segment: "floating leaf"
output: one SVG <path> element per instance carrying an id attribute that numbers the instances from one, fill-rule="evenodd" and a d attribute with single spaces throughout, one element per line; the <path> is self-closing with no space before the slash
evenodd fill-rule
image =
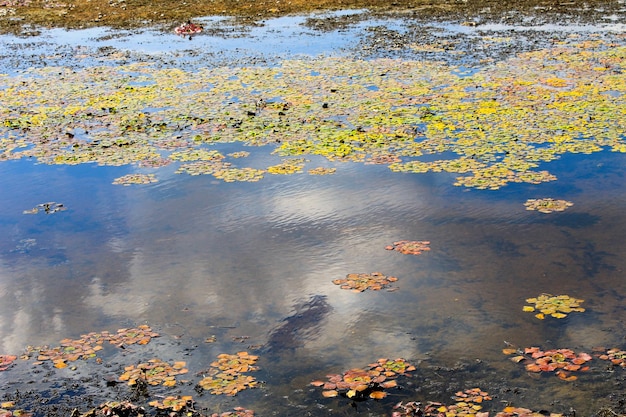
<path id="1" fill-rule="evenodd" d="M 150 401 L 148 405 L 155 407 L 159 409 L 170 410 L 176 412 L 178 412 L 187 408 L 192 409 L 194 402 L 192 396 L 166 396 L 162 401 L 156 400 Z"/>
<path id="2" fill-rule="evenodd" d="M 13 363 L 17 358 L 17 356 L 15 355 L 0 355 L 0 371 L 4 371 L 8 369 Z M 5 408 L 7 407 L 2 407 Z"/>
<path id="3" fill-rule="evenodd" d="M 425 251 L 430 251 L 430 241 L 413 241 L 403 240 L 395 242 L 391 245 L 385 247 L 385 249 L 390 250 L 394 250 L 404 254 L 418 255 Z"/>
<path id="4" fill-rule="evenodd" d="M 333 174 L 336 172 L 336 168 L 330 168 L 318 167 L 316 168 L 312 168 L 307 172 L 311 175 L 326 175 Z"/>
<path id="5" fill-rule="evenodd" d="M 565 200 L 558 200 L 550 198 L 544 198 L 542 199 L 528 199 L 524 204 L 527 210 L 535 210 L 544 213 L 551 213 L 555 211 L 563 211 L 569 207 L 573 206 L 573 203 Z"/>
<path id="6" fill-rule="evenodd" d="M 382 358 L 376 362 L 369 365 L 365 368 L 356 368 L 350 369 L 341 374 L 335 374 L 327 375 L 328 381 L 324 382 L 317 380 L 310 383 L 314 386 L 323 386 L 322 396 L 336 396 L 341 393 L 349 398 L 359 400 L 364 400 L 368 398 L 381 399 L 387 395 L 385 390 L 397 387 L 398 385 L 396 378 L 401 375 L 408 375 L 408 372 L 417 369 L 401 357 L 394 360 Z"/>
<path id="7" fill-rule="evenodd" d="M 602 353 L 595 354 L 597 355 L 595 356 L 602 360 L 609 361 L 612 365 L 621 367 L 622 368 L 626 368 L 626 350 L 622 350 L 617 348 L 611 348 L 606 350 L 602 349 Z"/>
<path id="8" fill-rule="evenodd" d="M 233 396 L 242 390 L 255 387 L 257 383 L 254 377 L 248 375 L 244 375 L 245 372 L 256 371 L 258 368 L 254 365 L 258 359 L 258 356 L 252 355 L 245 351 L 242 351 L 235 354 L 218 354 L 218 360 L 211 363 L 211 367 L 203 373 L 207 375 L 198 384 L 199 387 L 216 395 L 223 394 Z"/>
<path id="9" fill-rule="evenodd" d="M 570 312 L 583 312 L 586 310 L 579 305 L 585 300 L 573 298 L 567 295 L 563 295 L 553 296 L 554 295 L 544 293 L 535 298 L 530 298 L 526 299 L 526 302 L 534 304 L 534 306 L 524 306 L 523 311 L 529 312 L 540 311 L 534 316 L 540 319 L 544 319 L 546 314 L 555 318 L 565 318 Z"/>
<path id="10" fill-rule="evenodd" d="M 555 349 L 544 351 L 535 346 L 522 349 L 524 354 L 516 356 L 510 359 L 517 363 L 522 363 L 527 371 L 532 373 L 553 372 L 561 379 L 570 381 L 576 379 L 571 377 L 571 373 L 577 371 L 585 371 L 589 368 L 581 366 L 592 359 L 592 356 L 584 352 L 576 353 L 570 349 Z M 513 354 L 521 351 L 516 350 Z M 508 350 L 502 350 L 506 353 Z"/>
<path id="11" fill-rule="evenodd" d="M 375 390 L 371 392 L 370 392 L 369 396 L 370 398 L 379 400 L 385 398 L 387 395 L 388 394 L 384 391 L 379 391 Z"/>
<path id="12" fill-rule="evenodd" d="M 180 367 L 175 367 L 159 359 L 154 358 L 145 363 L 141 363 L 137 365 L 132 365 L 125 367 L 125 372 L 118 378 L 123 381 L 128 381 L 128 385 L 135 385 L 139 379 L 150 385 L 161 385 L 170 387 L 176 385 L 175 375 L 187 373 L 187 369 Z M 177 362 L 177 365 L 184 364 L 184 362 Z"/>
<path id="13" fill-rule="evenodd" d="M 113 184 L 128 186 L 132 184 L 147 184 L 157 182 L 157 180 L 154 174 L 128 174 L 121 177 L 116 178 L 113 182 Z"/>
<path id="14" fill-rule="evenodd" d="M 291 174 L 303 171 L 305 161 L 302 157 L 297 159 L 291 159 L 285 160 L 280 164 L 268 167 L 266 172 L 273 174 Z"/>
<path id="15" fill-rule="evenodd" d="M 360 273 L 355 273 L 347 274 L 345 279 L 336 279 L 332 281 L 335 285 L 340 285 L 342 289 L 349 289 L 355 292 L 362 292 L 368 289 L 373 290 L 380 290 L 385 287 L 398 280 L 396 277 L 386 276 L 379 272 L 374 272 L 370 274 Z"/>
<path id="16" fill-rule="evenodd" d="M 60 346 L 54 347 L 45 346 L 39 347 L 28 346 L 24 355 L 25 360 L 35 355 L 40 364 L 44 361 L 51 361 L 60 367 L 64 367 L 62 362 L 73 362 L 80 359 L 85 360 L 97 357 L 97 352 L 103 349 L 103 344 L 107 342 L 112 345 L 122 347 L 126 345 L 137 344 L 147 344 L 153 337 L 157 337 L 160 335 L 152 331 L 150 327 L 146 325 L 141 325 L 136 328 L 128 329 L 119 329 L 115 334 L 108 331 L 94 332 L 82 335 L 79 339 L 64 339 L 60 341 Z"/>

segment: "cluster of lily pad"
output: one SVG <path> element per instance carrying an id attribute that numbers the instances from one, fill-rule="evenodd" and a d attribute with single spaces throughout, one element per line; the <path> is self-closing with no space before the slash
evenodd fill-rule
<path id="1" fill-rule="evenodd" d="M 415 241 L 404 240 L 395 242 L 391 245 L 385 247 L 386 250 L 394 250 L 404 254 L 409 254 L 418 255 L 425 251 L 430 251 L 430 241 Z"/>
<path id="2" fill-rule="evenodd" d="M 204 390 L 216 395 L 223 394 L 230 396 L 234 396 L 240 391 L 250 388 L 256 387 L 257 383 L 256 379 L 245 373 L 259 370 L 255 364 L 259 356 L 252 355 L 245 351 L 242 351 L 235 354 L 222 354 L 218 355 L 218 360 L 211 363 L 211 367 L 201 374 L 207 375 L 203 379 L 199 381 L 198 386 Z"/>
<path id="3" fill-rule="evenodd" d="M 472 388 L 464 391 L 457 392 L 452 398 L 456 401 L 454 404 L 446 405 L 440 402 L 434 402 L 430 401 L 425 404 L 416 401 L 406 402 L 400 402 L 395 405 L 391 417 L 408 417 L 417 416 L 440 417 L 460 417 L 464 416 L 471 417 L 487 417 L 489 413 L 479 413 L 482 408 L 481 403 L 492 399 L 488 393 L 478 388 Z"/>
<path id="4" fill-rule="evenodd" d="M 315 168 L 309 169 L 308 173 L 311 175 L 326 175 L 333 174 L 336 172 L 336 168 L 317 167 Z"/>
<path id="5" fill-rule="evenodd" d="M 265 171 L 263 170 L 252 168 L 224 168 L 216 170 L 212 173 L 215 178 L 220 179 L 226 182 L 256 182 L 262 179 Z"/>
<path id="6" fill-rule="evenodd" d="M 40 364 L 46 361 L 51 361 L 55 367 L 60 369 L 68 366 L 68 362 L 73 362 L 80 359 L 85 360 L 96 357 L 96 352 L 103 349 L 104 342 L 120 347 L 135 344 L 144 345 L 150 342 L 151 339 L 160 335 L 154 331 L 147 325 L 141 325 L 136 328 L 123 328 L 114 333 L 108 331 L 96 332 L 91 332 L 82 336 L 78 339 L 71 339 L 67 338 L 60 341 L 60 345 L 55 347 L 41 346 L 38 347 L 28 346 L 21 358 L 28 359 L 35 356 L 36 362 L 33 364 Z"/>
<path id="7" fill-rule="evenodd" d="M 621 367 L 626 369 L 626 350 L 615 348 L 603 349 L 605 348 L 598 348 L 599 352 L 594 355 L 601 360 L 609 361 L 612 365 Z"/>
<path id="8" fill-rule="evenodd" d="M 570 312 L 583 312 L 586 310 L 579 305 L 585 300 L 573 298 L 567 295 L 560 295 L 556 296 L 544 293 L 537 297 L 529 298 L 525 301 L 534 305 L 522 307 L 524 312 L 539 312 L 534 316 L 542 320 L 548 315 L 555 318 L 565 318 Z"/>
<path id="9" fill-rule="evenodd" d="M 147 362 L 136 365 L 131 365 L 124 368 L 124 373 L 118 378 L 122 381 L 126 381 L 131 386 L 135 385 L 140 381 L 150 385 L 161 385 L 169 387 L 176 385 L 176 376 L 187 373 L 188 369 L 185 368 L 186 362 L 182 361 L 178 361 L 173 364 L 170 364 L 159 359 L 154 358 Z"/>
<path id="10" fill-rule="evenodd" d="M 24 210 L 22 214 L 36 214 L 42 211 L 46 214 L 52 214 L 58 212 L 67 210 L 67 207 L 63 203 L 49 202 L 39 204 L 33 208 L 28 210 Z"/>
<path id="11" fill-rule="evenodd" d="M 154 400 L 149 402 L 149 405 L 158 408 L 158 409 L 169 410 L 176 412 L 178 412 L 189 407 L 192 407 L 194 402 L 192 396 L 168 396 L 160 400 Z"/>
<path id="12" fill-rule="evenodd" d="M 271 174 L 291 174 L 295 173 L 302 172 L 306 161 L 304 158 L 293 158 L 285 160 L 280 164 L 271 166 L 267 168 L 267 172 Z"/>
<path id="13" fill-rule="evenodd" d="M 220 413 L 214 413 L 209 417 L 254 417 L 254 411 L 243 407 L 235 407 L 234 406 L 233 411 L 228 411 Z"/>
<path id="14" fill-rule="evenodd" d="M 625 81 L 611 70 L 620 67 L 626 53 L 626 47 L 602 41 L 587 44 L 568 37 L 558 45 L 558 55 L 551 49 L 537 50 L 459 78 L 456 68 L 446 68 L 437 62 L 380 59 L 362 60 L 329 57 L 315 60 L 316 82 L 312 82 L 309 60 L 290 60 L 271 67 L 210 68 L 188 71 L 139 63 L 117 67 L 105 66 L 77 70 L 45 67 L 2 78 L 4 87 L 0 92 L 0 160 L 31 158 L 45 164 L 80 164 L 162 166 L 166 160 L 183 163 L 175 157 L 179 151 L 212 151 L 228 142 L 267 148 L 280 157 L 317 155 L 334 162 L 346 161 L 386 164 L 396 172 L 447 172 L 457 174 L 456 185 L 484 189 L 496 189 L 512 182 L 537 183 L 556 180 L 554 174 L 536 169 L 566 153 L 591 153 L 606 149 L 626 153 L 625 126 L 620 114 L 625 98 L 613 91 L 623 91 Z M 217 170 L 221 179 L 232 181 L 258 181 L 267 168 L 252 172 L 241 157 L 242 165 Z M 287 173 L 292 170 L 272 165 L 272 169 Z M 179 31 L 197 27 L 183 24 Z"/>
<path id="15" fill-rule="evenodd" d="M 117 185 L 121 185 L 128 186 L 132 184 L 148 184 L 158 182 L 154 174 L 128 174 L 114 179 L 113 184 Z"/>
<path id="16" fill-rule="evenodd" d="M 416 369 L 416 368 L 404 359 L 400 358 L 393 360 L 382 358 L 375 363 L 373 363 L 364 368 L 356 368 L 348 370 L 340 374 L 335 374 L 327 375 L 327 381 L 316 380 L 310 383 L 314 386 L 323 387 L 322 395 L 328 398 L 343 395 L 351 399 L 360 400 L 364 400 L 368 398 L 377 399 L 381 399 L 387 396 L 386 389 L 397 387 L 397 378 L 401 375 L 410 375 L 407 373 Z"/>
<path id="17" fill-rule="evenodd" d="M 510 347 L 502 350 L 506 355 L 515 354 L 511 359 L 514 362 L 524 364 L 527 371 L 535 373 L 548 372 L 554 372 L 557 377 L 563 380 L 570 381 L 576 380 L 578 376 L 570 374 L 573 372 L 586 371 L 590 368 L 584 364 L 592 360 L 592 356 L 585 352 L 577 353 L 570 349 L 553 349 L 544 351 L 537 347 L 527 347 L 522 350 Z"/>
<path id="18" fill-rule="evenodd" d="M 2 354 L 4 355 L 0 355 L 0 371 L 4 371 L 8 369 L 13 363 L 17 358 L 17 356 L 15 355 L 6 355 Z"/>
<path id="19" fill-rule="evenodd" d="M 355 292 L 362 292 L 366 290 L 381 290 L 399 279 L 393 276 L 387 276 L 380 272 L 374 272 L 372 273 L 353 273 L 347 274 L 345 279 L 336 279 L 332 281 L 335 285 L 340 285 L 340 288 L 345 289 L 349 289 Z"/>
<path id="20" fill-rule="evenodd" d="M 535 210 L 544 213 L 551 213 L 557 211 L 557 212 L 566 210 L 569 207 L 573 206 L 573 203 L 569 201 L 550 198 L 545 198 L 541 199 L 529 199 L 523 204 L 526 206 L 526 210 Z"/>

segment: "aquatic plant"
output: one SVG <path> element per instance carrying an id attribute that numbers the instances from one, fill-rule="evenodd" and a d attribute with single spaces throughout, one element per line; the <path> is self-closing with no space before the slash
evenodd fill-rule
<path id="1" fill-rule="evenodd" d="M 154 358 L 147 362 L 136 365 L 131 365 L 124 368 L 124 373 L 118 378 L 122 381 L 127 381 L 128 385 L 136 385 L 138 381 L 142 381 L 150 385 L 161 385 L 169 387 L 176 385 L 176 376 L 187 373 L 188 369 L 185 368 L 187 362 L 181 361 L 170 364 L 159 359 Z"/>
<path id="2" fill-rule="evenodd" d="M 569 207 L 573 206 L 572 202 L 564 200 L 560 200 L 549 198 L 545 198 L 541 199 L 529 199 L 523 204 L 526 206 L 526 210 L 535 210 L 544 213 L 551 213 L 557 211 L 563 211 Z"/>
<path id="3" fill-rule="evenodd" d="M 254 182 L 258 181 L 262 179 L 265 171 L 263 170 L 251 168 L 224 168 L 216 170 L 212 173 L 215 178 L 221 179 L 226 182 L 233 182 L 237 181 L 248 182 Z"/>
<path id="4" fill-rule="evenodd" d="M 483 417 L 487 417 L 489 413 L 483 413 L 483 416 L 479 412 L 482 408 L 481 402 L 493 399 L 487 393 L 479 388 L 473 388 L 456 392 L 453 398 L 456 402 L 450 405 L 446 405 L 442 403 L 429 401 L 425 404 L 416 401 L 402 402 L 397 403 L 393 408 L 392 417 L 433 416 L 441 417 L 470 416 Z"/>
<path id="5" fill-rule="evenodd" d="M 514 362 L 524 364 L 526 370 L 533 373 L 552 372 L 561 380 L 572 381 L 577 379 L 577 375 L 572 375 L 573 372 L 590 370 L 588 366 L 582 366 L 587 362 L 592 360 L 592 356 L 583 352 L 577 354 L 572 349 L 553 349 L 544 351 L 537 347 L 529 347 L 522 349 L 511 347 L 503 349 L 503 353 L 509 355 L 514 354 L 516 355 L 510 359 Z"/>
<path id="6" fill-rule="evenodd" d="M 416 368 L 405 360 L 401 358 L 392 360 L 385 358 L 381 358 L 375 363 L 370 364 L 365 368 L 356 368 L 350 369 L 340 374 L 335 374 L 327 375 L 328 380 L 324 381 L 320 380 L 312 381 L 311 385 L 323 388 L 322 395 L 328 398 L 343 395 L 351 399 L 360 400 L 364 400 L 368 398 L 375 399 L 381 399 L 387 396 L 386 389 L 397 387 L 397 377 L 401 375 L 409 376 L 408 372 L 415 370 Z"/>
<path id="7" fill-rule="evenodd" d="M 585 300 L 573 298 L 567 295 L 560 295 L 556 296 L 545 293 L 539 295 L 541 296 L 526 299 L 527 302 L 535 305 L 523 306 L 523 311 L 528 312 L 540 311 L 534 316 L 543 321 L 546 315 L 556 318 L 565 318 L 570 312 L 583 312 L 586 310 L 579 305 Z"/>
<path id="8" fill-rule="evenodd" d="M 393 282 L 397 282 L 398 278 L 391 276 L 386 276 L 379 272 L 374 272 L 369 274 L 363 273 L 348 273 L 345 279 L 336 279 L 332 281 L 335 285 L 339 285 L 343 289 L 349 289 L 355 292 L 362 292 L 366 290 L 381 290 Z"/>
<path id="9" fill-rule="evenodd" d="M 270 67 L 208 68 L 190 70 L 163 68 L 144 63 L 73 70 L 65 68 L 34 68 L 15 76 L 4 76 L 0 96 L 0 159 L 5 160 L 28 158 L 47 164 L 80 164 L 161 166 L 166 159 L 181 164 L 176 155 L 216 151 L 223 144 L 237 142 L 283 157 L 321 156 L 336 164 L 343 161 L 386 164 L 392 171 L 405 173 L 444 172 L 456 174 L 454 185 L 483 189 L 497 189 L 510 183 L 539 183 L 557 180 L 552 173 L 537 168 L 568 153 L 626 152 L 624 117 L 620 117 L 625 97 L 612 92 L 624 91 L 624 79 L 617 73 L 626 56 L 626 47 L 605 41 L 581 42 L 572 36 L 555 42 L 553 47 L 522 54 L 463 77 L 457 76 L 457 69 L 434 62 L 387 59 L 359 60 L 343 58 L 318 58 L 314 63 L 316 75 L 312 81 L 310 60 L 289 60 Z M 209 173 L 226 181 L 259 181 L 267 170 L 245 167 L 245 157 L 239 157 L 240 166 L 214 170 Z M 270 163 L 273 171 L 292 172 Z"/>
<path id="10" fill-rule="evenodd" d="M 122 348 L 134 344 L 143 345 L 148 344 L 152 338 L 160 336 L 147 325 L 141 325 L 136 328 L 125 328 L 119 329 L 114 333 L 107 331 L 97 332 L 93 332 L 83 335 L 78 339 L 71 339 L 67 338 L 60 341 L 60 346 L 53 347 L 45 346 L 34 347 L 29 345 L 21 358 L 25 360 L 35 356 L 36 360 L 33 364 L 41 364 L 45 361 L 51 361 L 56 368 L 64 368 L 68 366 L 67 362 L 73 362 L 80 359 L 85 360 L 96 357 L 98 351 L 103 349 L 104 342 Z"/>
<path id="11" fill-rule="evenodd" d="M 187 163 L 181 164 L 179 168 L 174 172 L 178 174 L 185 173 L 193 176 L 213 174 L 217 172 L 223 171 L 231 166 L 231 164 L 220 160 L 204 160 L 202 161 L 198 161 Z"/>
<path id="12" fill-rule="evenodd" d="M 621 367 L 626 369 L 626 350 L 615 348 L 603 349 L 605 348 L 594 348 L 594 351 L 599 350 L 599 352 L 596 352 L 594 356 L 601 360 L 609 361 L 612 365 Z"/>
<path id="13" fill-rule="evenodd" d="M 302 172 L 305 162 L 305 158 L 296 158 L 292 159 L 285 160 L 280 164 L 271 166 L 267 168 L 267 172 L 271 174 L 282 174 L 284 175 Z"/>
<path id="14" fill-rule="evenodd" d="M 120 185 L 128 186 L 132 184 L 146 184 L 153 183 L 158 181 L 154 174 L 129 174 L 116 178 L 113 182 L 113 184 Z"/>
<path id="15" fill-rule="evenodd" d="M 430 251 L 430 241 L 413 241 L 404 240 L 395 242 L 391 245 L 385 247 L 386 250 L 394 250 L 404 254 L 409 254 L 418 255 L 425 251 Z"/>
<path id="16" fill-rule="evenodd" d="M 311 175 L 326 175 L 333 174 L 336 172 L 336 168 L 335 168 L 316 167 L 309 170 L 308 173 Z"/>
<path id="17" fill-rule="evenodd" d="M 187 408 L 192 408 L 194 403 L 192 396 L 167 396 L 161 400 L 154 400 L 149 402 L 148 404 L 158 409 L 165 410 L 170 410 L 176 412 L 182 411 Z"/>
<path id="18" fill-rule="evenodd" d="M 246 409 L 243 407 L 235 407 L 234 406 L 233 411 L 229 411 L 220 413 L 214 413 L 209 416 L 211 417 L 254 417 L 254 411 L 252 410 Z"/>
<path id="19" fill-rule="evenodd" d="M 0 355 L 0 371 L 4 371 L 8 369 L 13 363 L 17 358 L 17 356 L 15 355 Z"/>
<path id="20" fill-rule="evenodd" d="M 244 373 L 259 370 L 255 364 L 258 360 L 258 356 L 252 355 L 245 351 L 242 351 L 235 354 L 220 354 L 217 361 L 212 362 L 209 369 L 200 373 L 205 375 L 203 379 L 199 381 L 198 387 L 215 395 L 224 394 L 229 396 L 233 396 L 244 389 L 256 387 L 257 383 L 255 378 Z"/>

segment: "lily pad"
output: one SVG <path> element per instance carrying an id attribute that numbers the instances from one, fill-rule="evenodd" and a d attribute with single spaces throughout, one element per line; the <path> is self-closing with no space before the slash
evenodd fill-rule
<path id="1" fill-rule="evenodd" d="M 488 417 L 489 412 L 480 412 L 483 401 L 491 400 L 489 394 L 479 388 L 474 388 L 457 392 L 453 397 L 457 402 L 447 405 L 443 403 L 430 401 L 425 404 L 413 401 L 404 403 L 400 402 L 393 407 L 394 411 L 391 417 L 411 417 L 421 415 L 431 417 L 439 417 L 443 416 L 450 417 L 465 417 L 469 416 L 482 417 Z"/>
<path id="2" fill-rule="evenodd" d="M 574 206 L 572 202 L 564 200 L 560 200 L 549 198 L 545 198 L 541 199 L 529 199 L 523 204 L 526 206 L 526 210 L 535 210 L 544 213 L 551 213 L 557 211 L 564 211 L 569 207 Z"/>
<path id="3" fill-rule="evenodd" d="M 399 279 L 392 276 L 386 276 L 379 272 L 374 272 L 369 274 L 363 273 L 355 273 L 347 274 L 346 279 L 336 279 L 332 281 L 335 285 L 340 285 L 342 289 L 349 289 L 355 292 L 362 292 L 366 290 L 381 290 Z"/>
<path id="4" fill-rule="evenodd" d="M 177 412 L 187 409 L 193 410 L 193 406 L 194 402 L 192 396 L 168 396 L 160 400 L 154 400 L 149 402 L 149 405 L 157 408 L 163 410 L 169 410 Z"/>
<path id="5" fill-rule="evenodd" d="M 233 411 L 228 411 L 220 413 L 214 413 L 209 416 L 211 417 L 254 417 L 254 411 L 249 409 L 245 409 L 244 407 L 235 407 L 234 406 Z"/>
<path id="6" fill-rule="evenodd" d="M 0 355 L 0 371 L 4 371 L 8 369 L 13 363 L 17 358 L 17 356 L 15 355 Z"/>
<path id="7" fill-rule="evenodd" d="M 409 376 L 409 372 L 417 369 L 405 360 L 400 358 L 394 360 L 382 358 L 364 368 L 356 368 L 350 369 L 340 374 L 331 374 L 326 376 L 328 380 L 324 381 L 320 380 L 312 381 L 311 385 L 317 387 L 323 387 L 322 396 L 329 398 L 341 395 L 353 400 L 380 399 L 385 398 L 387 394 L 387 390 L 399 386 L 396 379 L 401 375 Z"/>
<path id="8" fill-rule="evenodd" d="M 391 245 L 385 247 L 386 250 L 394 250 L 399 252 L 405 254 L 419 255 L 425 251 L 430 251 L 430 241 L 413 241 L 404 240 L 395 242 Z"/>
<path id="9" fill-rule="evenodd" d="M 134 184 L 146 184 L 153 183 L 158 181 L 154 174 L 129 174 L 116 178 L 113 182 L 113 184 L 120 185 L 128 186 Z"/>
<path id="10" fill-rule="evenodd" d="M 176 385 L 176 376 L 182 374 L 189 372 L 185 367 L 186 363 L 182 361 L 171 364 L 155 358 L 145 363 L 141 363 L 137 365 L 132 365 L 125 367 L 125 372 L 118 378 L 122 381 L 127 381 L 128 385 L 136 385 L 138 381 L 142 381 L 150 385 L 161 385 L 170 387 Z"/>
<path id="11" fill-rule="evenodd" d="M 529 298 L 525 301 L 534 305 L 522 307 L 524 312 L 539 312 L 534 316 L 543 321 L 546 315 L 556 318 L 565 318 L 570 312 L 583 312 L 586 310 L 579 305 L 585 300 L 573 298 L 567 295 L 563 295 L 553 296 L 553 295 L 544 293 L 535 298 Z"/>
<path id="12" fill-rule="evenodd" d="M 626 350 L 615 348 L 606 349 L 600 348 L 601 353 L 596 353 L 595 356 L 602 360 L 609 361 L 612 365 L 620 367 L 626 370 Z"/>
<path id="13" fill-rule="evenodd" d="M 68 362 L 73 362 L 79 360 L 88 360 L 97 356 L 97 352 L 103 349 L 103 345 L 106 343 L 122 348 L 133 344 L 144 345 L 149 343 L 152 338 L 160 336 L 147 325 L 141 325 L 136 328 L 125 328 L 119 329 L 114 333 L 108 331 L 96 332 L 91 332 L 82 336 L 78 339 L 71 339 L 67 338 L 60 341 L 60 345 L 55 347 L 43 346 L 36 347 L 30 346 L 26 348 L 26 352 L 22 355 L 22 359 L 27 359 L 34 357 L 36 360 L 35 364 L 40 364 L 46 361 L 51 361 L 55 367 L 60 368 L 66 367 Z"/>
<path id="14" fill-rule="evenodd" d="M 514 362 L 523 364 L 528 372 L 534 373 L 553 372 L 560 380 L 572 381 L 577 379 L 576 375 L 571 374 L 575 372 L 581 372 L 589 370 L 589 366 L 584 365 L 588 362 L 592 360 L 592 356 L 585 352 L 577 353 L 570 349 L 560 349 L 542 350 L 538 347 L 529 347 L 522 349 L 516 349 L 512 352 L 510 347 L 502 351 L 506 354 L 516 354 L 510 359 Z"/>
<path id="15" fill-rule="evenodd" d="M 249 354 L 248 352 L 242 351 L 235 354 L 222 354 L 218 355 L 218 360 L 211 363 L 211 367 L 207 370 L 201 373 L 206 376 L 197 384 L 200 388 L 216 395 L 224 394 L 228 396 L 235 396 L 239 391 L 250 388 L 256 387 L 257 383 L 255 378 L 244 373 L 259 370 L 255 364 L 259 356 Z"/>

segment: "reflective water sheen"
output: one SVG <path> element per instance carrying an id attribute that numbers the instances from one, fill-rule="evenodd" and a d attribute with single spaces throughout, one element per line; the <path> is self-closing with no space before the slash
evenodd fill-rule
<path id="1" fill-rule="evenodd" d="M 245 391 L 238 401 L 277 401 L 276 393 L 307 396 L 307 383 L 328 373 L 363 366 L 380 357 L 399 357 L 451 366 L 460 360 L 483 361 L 502 378 L 514 378 L 518 371 L 501 352 L 505 340 L 515 344 L 588 349 L 596 345 L 617 346 L 623 341 L 625 222 L 624 155 L 604 154 L 587 157 L 570 157 L 558 162 L 560 184 L 510 186 L 497 192 L 466 191 L 452 186 L 450 175 L 399 175 L 383 167 L 342 164 L 333 176 L 274 176 L 252 184 L 226 184 L 203 177 L 171 176 L 154 185 L 125 187 L 111 185 L 117 170 L 91 166 L 74 167 L 33 165 L 26 161 L 0 164 L 2 183 L 2 243 L 0 347 L 3 352 L 18 352 L 26 345 L 54 344 L 57 340 L 90 332 L 145 323 L 185 345 L 201 345 L 196 361 L 206 367 L 218 353 L 244 347 L 232 339 L 245 335 L 246 345 L 258 345 L 270 360 L 260 362 L 269 397 Z M 539 322 L 520 310 L 525 298 L 543 293 L 567 294 L 584 299 L 589 312 L 549 323 Z M 331 281 L 348 273 L 377 271 L 399 277 L 397 291 L 355 293 L 338 289 Z M 524 199 L 547 195 L 566 197 L 576 202 L 567 212 L 546 215 L 524 210 Z M 400 239 L 431 240 L 432 250 L 417 257 L 384 250 L 387 244 Z M 598 404 L 592 390 L 582 382 L 569 388 L 573 405 L 583 410 Z M 22 211 L 45 201 L 63 202 L 69 210 L 53 214 L 23 215 Z M 551 384 L 563 390 L 561 381 L 544 381 L 533 395 L 533 406 L 549 407 L 555 393 L 541 394 Z M 202 344 L 206 336 L 219 334 L 216 345 Z M 518 383 L 532 383 L 523 372 Z M 304 404 L 319 392 L 295 401 Z"/>

